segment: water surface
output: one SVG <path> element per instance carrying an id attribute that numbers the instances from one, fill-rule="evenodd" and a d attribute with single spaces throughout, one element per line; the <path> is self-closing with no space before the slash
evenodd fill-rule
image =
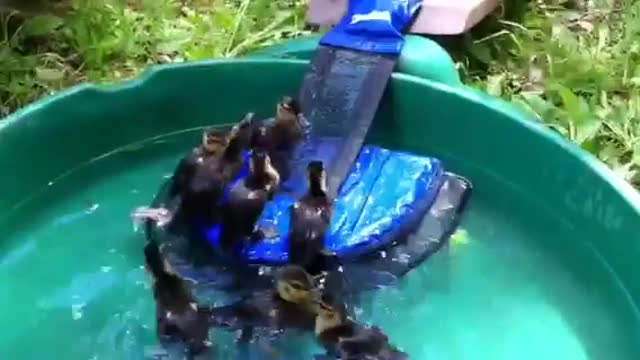
<path id="1" fill-rule="evenodd" d="M 148 203 L 186 148 L 198 140 L 198 133 L 189 133 L 138 146 L 132 146 L 79 168 L 50 185 L 13 214 L 0 243 L 0 316 L 1 322 L 0 357 L 7 359 L 141 359 L 158 348 L 155 336 L 154 307 L 148 281 L 142 269 L 142 235 L 134 233 L 129 216 L 131 209 Z M 617 320 L 629 314 L 626 309 L 607 307 L 612 298 L 622 298 L 622 294 L 605 293 L 574 271 L 566 259 L 555 257 L 553 238 L 572 235 L 552 218 L 520 219 L 506 206 L 499 208 L 491 202 L 490 190 L 480 187 L 476 191 L 461 226 L 465 234 L 457 236 L 458 240 L 405 277 L 397 287 L 366 294 L 359 309 L 359 318 L 383 327 L 392 341 L 416 359 L 470 360 L 555 359 L 631 359 L 634 345 L 618 331 Z M 300 359 L 317 350 L 309 336 L 293 335 L 280 341 L 280 358 Z M 239 358 L 228 334 L 215 331 L 214 338 L 220 358 Z M 515 196 L 513 206 L 524 206 L 526 201 Z M 269 359 L 265 352 L 257 352 L 252 358 Z M 603 271 L 594 263 L 593 272 Z"/>

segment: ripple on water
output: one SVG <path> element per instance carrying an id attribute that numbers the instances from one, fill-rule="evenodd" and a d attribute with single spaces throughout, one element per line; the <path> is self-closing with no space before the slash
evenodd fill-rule
<path id="1" fill-rule="evenodd" d="M 27 204 L 11 221 L 8 240 L 3 239 L 0 260 L 0 316 L 4 336 L 0 340 L 0 353 L 8 355 L 7 359 L 33 359 L 50 355 L 55 348 L 56 359 L 139 359 L 160 349 L 155 338 L 154 305 L 148 282 L 142 269 L 142 236 L 133 233 L 129 216 L 132 209 L 149 202 L 188 144 L 197 140 L 197 134 L 187 134 L 158 145 L 115 154 L 78 170 L 49 187 L 47 191 Z M 611 359 L 631 359 L 629 350 L 634 347 L 617 336 L 618 318 L 599 299 L 596 291 L 568 271 L 535 241 L 562 229 L 529 220 L 521 221 L 494 210 L 482 198 L 482 189 L 478 189 L 461 226 L 468 232 L 466 238 L 442 251 L 393 286 L 363 296 L 357 312 L 362 319 L 382 326 L 393 342 L 411 354 L 413 359 L 560 359 L 564 360 L 599 359 L 606 352 Z M 232 344 L 232 333 L 212 331 L 220 358 L 269 358 L 270 351 L 257 347 L 242 356 Z M 282 358 L 297 359 L 318 350 L 310 336 L 292 335 L 279 340 Z"/>

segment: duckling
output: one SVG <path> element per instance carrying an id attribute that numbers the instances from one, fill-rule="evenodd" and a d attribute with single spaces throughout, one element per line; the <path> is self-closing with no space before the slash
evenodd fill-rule
<path id="1" fill-rule="evenodd" d="M 235 167 L 239 168 L 241 164 L 241 159 L 239 161 L 231 158 L 226 155 L 230 140 L 223 131 L 216 130 L 208 133 L 207 138 L 207 144 L 213 151 L 208 152 L 206 156 L 199 157 L 195 166 L 184 181 L 184 187 L 181 191 L 181 200 L 179 209 L 181 213 L 191 219 L 198 216 L 207 225 L 215 223 L 218 219 L 217 202 L 221 199 L 225 189 L 232 179 L 234 175 Z M 229 170 L 230 166 L 234 169 Z M 236 165 L 238 161 L 240 164 Z"/>
<path id="2" fill-rule="evenodd" d="M 275 289 L 258 292 L 232 305 L 211 309 L 211 316 L 216 319 L 216 324 L 224 324 L 229 327 L 241 330 L 240 341 L 247 341 L 251 339 L 254 327 L 261 327 L 276 330 L 291 328 L 307 330 L 313 330 L 317 308 L 316 304 L 317 298 L 313 279 L 303 268 L 298 266 L 288 265 L 278 270 L 275 279 Z"/>
<path id="3" fill-rule="evenodd" d="M 154 243 L 149 243 L 144 247 L 145 267 L 153 281 L 153 292 L 156 304 L 157 335 L 162 343 L 180 341 L 186 345 L 190 356 L 206 353 L 211 344 L 208 339 L 208 334 L 210 314 L 208 310 L 197 305 L 186 285 L 172 270 L 169 264 L 162 259 L 158 245 Z"/>
<path id="4" fill-rule="evenodd" d="M 193 149 L 191 153 L 183 158 L 179 163 L 174 172 L 172 184 L 169 193 L 169 197 L 172 198 L 187 191 L 190 182 L 195 174 L 197 167 L 203 164 L 205 159 L 209 157 L 220 157 L 224 152 L 227 147 L 227 140 L 226 136 L 222 131 L 214 129 L 206 129 L 202 135 L 202 141 L 200 145 Z"/>
<path id="5" fill-rule="evenodd" d="M 242 152 L 249 144 L 251 136 L 251 120 L 253 116 L 250 112 L 244 120 L 234 126 L 226 136 L 221 130 L 209 133 L 206 144 L 213 143 L 213 151 L 208 151 L 207 156 L 199 157 L 192 175 L 187 178 L 186 190 L 182 192 L 182 201 L 181 208 L 186 211 L 189 217 L 198 216 L 204 221 L 205 225 L 210 225 L 219 221 L 219 215 L 220 208 L 218 203 L 227 187 L 237 175 L 243 163 Z"/>
<path id="6" fill-rule="evenodd" d="M 168 186 L 166 203 L 159 203 L 154 199 L 154 207 L 138 207 L 131 214 L 134 224 L 134 231 L 142 223 L 150 234 L 149 228 L 154 224 L 159 227 L 163 227 L 168 224 L 171 232 L 179 231 L 180 226 L 185 221 L 174 221 L 178 219 L 191 218 L 200 215 L 209 220 L 213 218 L 210 201 L 211 192 L 215 187 L 207 189 L 207 177 L 215 177 L 216 169 L 209 160 L 219 158 L 223 155 L 227 145 L 226 133 L 218 130 L 208 129 L 202 133 L 202 143 L 180 161 Z M 218 196 L 213 190 L 213 196 Z"/>
<path id="7" fill-rule="evenodd" d="M 288 164 L 291 151 L 296 143 L 302 138 L 303 132 L 303 125 L 299 106 L 296 100 L 290 97 L 285 96 L 278 102 L 275 117 L 272 122 L 266 125 L 262 125 L 255 128 L 251 147 L 267 151 L 269 154 L 275 167 L 283 179 L 287 178 L 289 174 Z"/>
<path id="8" fill-rule="evenodd" d="M 277 105 L 275 120 L 271 129 L 270 137 L 275 150 L 289 150 L 303 136 L 303 130 L 300 117 L 300 110 L 298 102 L 294 98 L 285 95 Z"/>
<path id="9" fill-rule="evenodd" d="M 224 250 L 228 250 L 234 245 L 234 241 L 242 240 L 250 236 L 253 241 L 261 240 L 265 236 L 260 230 L 254 231 L 255 225 L 267 202 L 271 200 L 280 182 L 280 177 L 276 170 L 272 167 L 269 156 L 265 151 L 253 150 L 250 156 L 248 176 L 234 184 L 230 191 L 228 202 L 223 213 L 223 222 L 221 238 L 220 242 Z"/>
<path id="10" fill-rule="evenodd" d="M 230 177 L 232 179 L 234 178 L 242 165 L 242 154 L 244 150 L 249 150 L 252 142 L 254 131 L 253 132 L 254 122 L 253 124 L 254 113 L 251 112 L 246 114 L 244 118 L 237 124 L 233 126 L 227 138 L 228 143 L 223 155 L 223 171 L 227 172 L 226 176 Z"/>
<path id="11" fill-rule="evenodd" d="M 192 152 L 180 161 L 173 175 L 173 183 L 168 196 L 173 197 L 187 190 L 190 182 L 193 178 L 199 166 L 203 166 L 207 160 L 212 159 L 217 160 L 223 158 L 228 162 L 235 164 L 241 163 L 241 159 L 242 151 L 250 146 L 252 132 L 252 128 L 254 113 L 248 113 L 241 121 L 232 128 L 228 135 L 221 130 L 217 129 L 207 129 L 203 132 L 202 141 L 198 147 L 194 148 Z"/>
<path id="12" fill-rule="evenodd" d="M 288 249 L 289 263 L 302 266 L 314 275 L 318 272 L 317 265 L 318 261 L 324 254 L 324 237 L 330 225 L 333 205 L 326 192 L 326 174 L 322 161 L 313 161 L 308 164 L 307 173 L 308 192 L 295 203 L 290 209 L 291 222 L 288 237 Z"/>
<path id="13" fill-rule="evenodd" d="M 377 327 L 367 327 L 356 322 L 348 317 L 345 304 L 336 297 L 326 292 L 318 303 L 318 314 L 316 318 L 314 329 L 317 341 L 322 345 L 330 356 L 345 360 L 364 360 L 368 359 L 385 360 L 395 360 L 408 359 L 408 355 L 396 349 L 389 344 L 387 336 Z"/>

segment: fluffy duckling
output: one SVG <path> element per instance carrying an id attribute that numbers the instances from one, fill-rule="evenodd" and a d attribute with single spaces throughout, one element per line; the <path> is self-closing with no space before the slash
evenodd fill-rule
<path id="1" fill-rule="evenodd" d="M 185 182 L 185 187 L 181 192 L 181 198 L 180 211 L 190 219 L 197 217 L 202 219 L 206 225 L 214 224 L 218 219 L 219 211 L 217 205 L 218 201 L 221 199 L 225 189 L 232 179 L 234 174 L 232 168 L 239 168 L 241 164 L 241 159 L 236 166 L 236 161 L 226 157 L 227 148 L 230 140 L 222 131 L 214 131 L 209 137 L 215 150 L 208 156 L 200 157 L 191 175 Z"/>
<path id="2" fill-rule="evenodd" d="M 230 191 L 228 202 L 223 213 L 223 224 L 221 238 L 221 244 L 224 250 L 230 250 L 233 246 L 235 241 L 243 240 L 249 237 L 254 241 L 261 240 L 264 236 L 260 230 L 254 231 L 255 225 L 267 202 L 271 200 L 280 182 L 280 177 L 276 170 L 272 167 L 269 156 L 265 151 L 253 150 L 250 155 L 248 176 L 234 184 Z"/>
<path id="3" fill-rule="evenodd" d="M 244 120 L 234 126 L 228 134 L 218 130 L 208 134 L 207 144 L 212 144 L 211 149 L 206 156 L 198 158 L 198 162 L 192 176 L 187 178 L 186 191 L 182 192 L 182 203 L 181 207 L 189 217 L 197 216 L 203 219 L 205 225 L 210 225 L 220 220 L 219 215 L 220 208 L 218 203 L 228 185 L 232 182 L 239 172 L 243 162 L 242 153 L 248 145 L 251 137 L 251 119 L 253 115 L 249 114 Z"/>
<path id="4" fill-rule="evenodd" d="M 226 176 L 232 179 L 236 176 L 242 164 L 242 152 L 249 149 L 252 141 L 254 131 L 253 130 L 254 125 L 253 123 L 254 113 L 248 113 L 239 123 L 233 126 L 227 137 L 228 142 L 222 158 L 222 170 L 226 172 Z"/>
<path id="5" fill-rule="evenodd" d="M 275 120 L 271 129 L 270 137 L 275 150 L 290 150 L 297 141 L 299 141 L 303 134 L 303 130 L 300 118 L 300 108 L 298 102 L 291 97 L 285 95 L 277 105 Z"/>
<path id="6" fill-rule="evenodd" d="M 318 260 L 324 256 L 324 236 L 329 228 L 332 214 L 333 204 L 326 192 L 326 174 L 322 161 L 312 161 L 307 168 L 307 176 L 308 192 L 295 203 L 290 209 L 291 223 L 288 238 L 288 249 L 289 263 L 299 265 L 303 267 L 313 274 L 317 274 L 317 268 Z"/>
<path id="7" fill-rule="evenodd" d="M 186 345 L 189 355 L 193 356 L 205 353 L 211 344 L 208 340 L 209 318 L 209 310 L 201 308 L 197 305 L 185 283 L 171 269 L 170 265 L 163 260 L 158 247 L 155 243 L 149 243 L 144 247 L 145 267 L 153 281 L 153 292 L 156 304 L 157 335 L 162 343 L 179 341 Z"/>
<path id="8" fill-rule="evenodd" d="M 389 344 L 387 336 L 377 327 L 369 327 L 359 324 L 348 317 L 345 304 L 329 294 L 324 294 L 322 298 L 318 303 L 318 314 L 316 318 L 314 329 L 317 341 L 326 349 L 328 355 L 344 360 L 364 360 L 368 359 L 383 360 L 397 360 L 408 359 L 408 355 L 396 349 Z"/>
<path id="9" fill-rule="evenodd" d="M 139 207 L 133 211 L 132 216 L 135 229 L 142 223 L 147 229 L 147 234 L 153 224 L 160 227 L 170 224 L 169 231 L 175 231 L 177 225 L 185 221 L 173 221 L 177 218 L 191 219 L 197 216 L 203 216 L 206 222 L 211 222 L 215 217 L 215 208 L 212 204 L 212 197 L 220 196 L 217 184 L 221 182 L 217 165 L 227 147 L 227 135 L 220 130 L 208 129 L 202 133 L 202 143 L 180 161 L 168 186 L 166 203 L 156 203 L 154 207 Z"/>
<path id="10" fill-rule="evenodd" d="M 248 148 L 250 144 L 252 133 L 252 127 L 253 113 L 248 113 L 239 123 L 232 127 L 231 131 L 227 135 L 224 131 L 217 129 L 208 129 L 203 132 L 202 141 L 198 147 L 194 148 L 192 152 L 180 161 L 174 173 L 173 180 L 173 184 L 170 190 L 170 198 L 189 190 L 188 189 L 191 181 L 193 181 L 199 167 L 204 167 L 208 165 L 213 168 L 217 168 L 218 163 L 221 159 L 226 165 L 232 165 L 233 170 L 240 167 L 242 162 L 242 151 Z"/>
<path id="11" fill-rule="evenodd" d="M 172 198 L 177 195 L 182 194 L 188 190 L 189 184 L 195 174 L 197 168 L 204 163 L 207 158 L 212 157 L 221 157 L 227 147 L 227 138 L 225 133 L 219 130 L 213 129 L 206 129 L 202 135 L 202 141 L 200 145 L 194 148 L 192 152 L 181 160 L 174 172 L 172 185 L 169 191 L 169 196 Z"/>
<path id="12" fill-rule="evenodd" d="M 271 124 L 258 126 L 254 130 L 252 140 L 252 148 L 268 151 L 275 167 L 283 179 L 287 178 L 289 174 L 288 163 L 290 156 L 290 152 L 294 146 L 302 137 L 304 131 L 299 106 L 296 100 L 285 95 L 277 105 L 275 118 Z"/>
<path id="13" fill-rule="evenodd" d="M 229 327 L 242 330 L 240 340 L 247 341 L 251 339 L 254 327 L 262 327 L 276 330 L 290 328 L 312 330 L 315 322 L 317 297 L 315 293 L 314 280 L 302 267 L 289 265 L 278 270 L 276 274 L 275 289 L 258 292 L 232 305 L 211 309 L 211 314 L 218 324 L 224 324 Z"/>

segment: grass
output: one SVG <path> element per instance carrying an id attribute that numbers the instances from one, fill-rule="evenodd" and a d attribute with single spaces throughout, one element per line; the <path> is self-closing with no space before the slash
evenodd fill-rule
<path id="1" fill-rule="evenodd" d="M 134 76 L 149 64 L 236 56 L 253 49 L 303 34 L 303 0 L 278 1 L 264 0 L 198 0 L 187 1 L 165 0 L 76 0 L 63 18 L 50 15 L 32 17 L 23 22 L 16 13 L 4 14 L 0 22 L 0 107 L 0 117 L 46 94 L 82 81 L 110 82 Z"/>
<path id="2" fill-rule="evenodd" d="M 460 38 L 447 40 L 443 43 L 453 55 L 466 82 L 517 104 L 535 118 L 601 159 L 623 178 L 640 188 L 640 2 L 629 0 L 551 0 L 541 1 L 509 0 L 505 7 L 479 25 L 472 33 Z M 5 14 L 0 25 L 0 115 L 4 115 L 46 94 L 82 81 L 110 82 L 133 76 L 149 64 L 237 56 L 256 48 L 307 33 L 304 29 L 304 1 L 238 0 L 78 0 L 64 17 L 38 16 L 24 22 L 16 21 L 16 14 Z"/>
<path id="3" fill-rule="evenodd" d="M 489 19 L 464 41 L 463 51 L 458 51 L 456 56 L 460 69 L 467 81 L 496 96 L 500 96 L 519 105 L 537 119 L 596 156 L 608 165 L 620 176 L 640 189 L 640 2 L 632 0 L 586 1 L 556 1 L 530 1 L 527 7 L 524 1 L 510 1 L 512 13 Z"/>

